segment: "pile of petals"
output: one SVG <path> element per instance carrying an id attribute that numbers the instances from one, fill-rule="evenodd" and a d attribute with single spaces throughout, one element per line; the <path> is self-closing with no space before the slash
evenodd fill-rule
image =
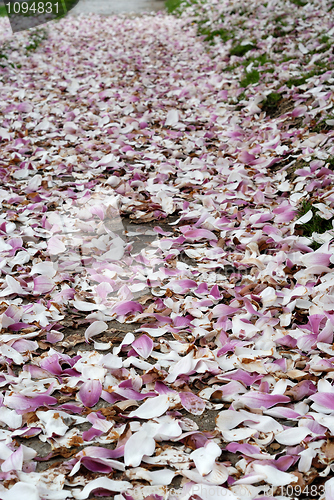
<path id="1" fill-rule="evenodd" d="M 48 38 L 31 51 L 32 31 L 11 35 L 8 19 L 1 19 L 0 107 L 2 112 L 0 174 L 0 500 L 81 499 L 102 495 L 119 500 L 263 499 L 314 496 L 334 500 L 334 296 L 333 251 L 334 181 L 333 110 L 334 98 L 333 57 L 334 20 L 330 2 L 315 0 L 301 7 L 284 0 L 206 1 L 184 7 L 179 17 L 163 14 L 134 17 L 70 16 L 48 26 Z M 138 250 L 136 240 L 146 241 Z"/>

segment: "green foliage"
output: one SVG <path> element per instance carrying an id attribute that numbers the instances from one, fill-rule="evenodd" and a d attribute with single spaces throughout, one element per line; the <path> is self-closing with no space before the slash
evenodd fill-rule
<path id="1" fill-rule="evenodd" d="M 237 65 L 227 65 L 222 71 L 230 72 L 237 68 L 239 66 Z"/>
<path id="2" fill-rule="evenodd" d="M 259 71 L 254 69 L 254 70 L 251 71 L 245 74 L 244 78 L 241 80 L 240 85 L 245 88 L 252 84 L 254 84 L 258 83 L 260 78 L 260 74 Z"/>
<path id="3" fill-rule="evenodd" d="M 166 0 L 165 3 L 166 8 L 169 13 L 171 13 L 178 9 L 180 6 L 182 2 L 182 0 Z"/>
<path id="4" fill-rule="evenodd" d="M 273 35 L 276 38 L 282 37 L 286 35 L 286 31 L 282 28 L 288 26 L 288 22 L 285 20 L 286 14 L 282 14 L 284 15 L 279 15 L 275 17 L 273 21 L 276 25 L 274 26 Z M 272 23 L 269 27 L 270 28 L 272 27 Z"/>
<path id="5" fill-rule="evenodd" d="M 35 50 L 40 46 L 42 42 L 48 38 L 48 34 L 45 28 L 38 28 L 29 32 L 29 43 L 26 47 L 26 51 L 31 51 Z"/>
<path id="6" fill-rule="evenodd" d="M 8 61 L 8 53 L 13 50 L 13 48 L 10 42 L 10 41 L 7 40 L 0 45 L 0 67 L 4 68 L 5 67 L 10 66 L 14 68 L 15 66 L 13 63 Z"/>
<path id="7" fill-rule="evenodd" d="M 330 158 L 327 161 L 327 168 L 329 168 L 329 169 L 334 171 L 334 156 Z"/>
<path id="8" fill-rule="evenodd" d="M 205 35 L 205 41 L 213 41 L 213 40 L 216 36 L 220 37 L 223 41 L 227 41 L 231 38 L 233 37 L 233 33 L 223 28 L 211 31 L 210 28 L 203 28 L 199 26 L 198 31 L 199 35 Z"/>
<path id="9" fill-rule="evenodd" d="M 319 43 L 326 44 L 327 44 L 330 39 L 331 38 L 327 35 L 322 35 L 322 36 L 319 41 L 321 42 Z"/>
<path id="10" fill-rule="evenodd" d="M 249 44 L 243 45 L 239 44 L 237 45 L 236 45 L 231 49 L 230 54 L 231 56 L 236 55 L 234 56 L 243 57 L 248 51 L 258 48 L 253 44 Z"/>
<path id="11" fill-rule="evenodd" d="M 283 62 L 287 62 L 295 59 L 296 57 L 297 56 L 292 56 L 284 55 L 282 59 Z"/>
<path id="12" fill-rule="evenodd" d="M 205 41 L 212 42 L 215 37 L 219 37 L 225 42 L 234 37 L 234 33 L 224 28 L 220 28 L 212 30 L 209 26 L 206 25 L 208 21 L 204 19 L 196 21 L 199 35 L 205 36 Z M 187 7 L 198 2 L 198 0 L 166 0 L 165 3 L 166 8 L 169 13 L 180 14 L 182 6 Z M 224 20 L 223 14 L 221 17 L 222 21 Z"/>
<path id="13" fill-rule="evenodd" d="M 257 70 L 260 68 L 267 74 L 272 73 L 274 73 L 275 69 L 273 63 L 268 57 L 266 53 L 256 56 L 252 56 L 248 58 L 242 63 L 246 68 L 249 64 L 253 63 L 253 68 Z M 272 64 L 272 66 L 268 68 L 269 64 Z M 254 77 L 255 79 L 255 74 Z M 257 82 L 252 82 L 255 83 Z"/>
<path id="14" fill-rule="evenodd" d="M 326 120 L 331 119 L 329 118 L 333 119 L 333 117 L 328 117 L 322 120 L 314 126 L 311 126 L 309 129 L 311 132 L 320 133 L 324 132 L 325 133 L 333 129 L 333 126 L 326 123 Z"/>
<path id="15" fill-rule="evenodd" d="M 276 38 L 280 38 L 286 35 L 286 32 L 280 27 L 278 27 L 276 26 L 273 32 L 273 37 Z"/>
<path id="16" fill-rule="evenodd" d="M 302 7 L 303 7 L 309 2 L 302 0 L 290 0 L 291 2 L 297 6 Z"/>
<path id="17" fill-rule="evenodd" d="M 314 232 L 319 234 L 323 234 L 328 231 L 334 229 L 332 224 L 333 218 L 328 220 L 323 218 L 319 216 L 318 210 L 314 207 L 310 201 L 303 200 L 303 201 L 297 213 L 297 217 L 300 218 L 301 217 L 311 210 L 313 214 L 311 220 L 304 224 L 298 224 L 297 227 L 298 229 L 302 229 L 303 233 L 303 236 L 311 237 Z M 313 242 L 311 246 L 314 250 L 320 247 L 319 243 Z"/>
<path id="18" fill-rule="evenodd" d="M 182 4 L 183 5 L 186 7 L 192 4 L 197 3 L 197 0 L 165 0 L 165 6 L 168 12 L 171 13 L 177 13 L 178 9 L 179 11 Z"/>
<path id="19" fill-rule="evenodd" d="M 7 15 L 7 11 L 5 5 L 0 5 L 0 17 L 3 17 Z"/>
<path id="20" fill-rule="evenodd" d="M 282 14 L 284 15 L 279 15 L 274 18 L 273 20 L 276 24 L 280 24 L 284 26 L 287 26 L 288 24 L 286 20 L 283 20 L 286 18 L 286 14 Z"/>
<path id="21" fill-rule="evenodd" d="M 246 95 L 245 91 L 243 91 L 238 95 L 237 100 L 239 103 L 245 99 L 246 99 Z M 240 107 L 239 109 L 241 109 Z"/>
<path id="22" fill-rule="evenodd" d="M 243 63 L 244 66 L 248 66 L 249 64 L 253 62 L 255 66 L 262 66 L 268 62 L 270 62 L 270 61 L 267 56 L 267 54 L 262 54 L 258 56 L 252 56 L 250 57 L 245 61 Z"/>
<path id="23" fill-rule="evenodd" d="M 266 112 L 266 114 L 270 116 L 272 113 L 276 111 L 278 105 L 282 98 L 282 94 L 275 92 L 271 92 L 262 103 L 262 110 Z"/>
<path id="24" fill-rule="evenodd" d="M 297 86 L 297 87 L 305 83 L 306 79 L 304 76 L 300 76 L 302 77 L 293 77 L 286 81 L 285 84 L 290 88 L 293 86 Z"/>
<path id="25" fill-rule="evenodd" d="M 315 68 L 307 73 L 305 73 L 298 77 L 293 77 L 286 81 L 285 83 L 290 89 L 293 85 L 297 87 L 304 84 L 307 80 L 315 76 L 319 76 L 328 71 L 332 69 L 332 65 L 328 64 L 328 62 L 326 61 L 318 61 L 315 63 L 316 67 Z"/>

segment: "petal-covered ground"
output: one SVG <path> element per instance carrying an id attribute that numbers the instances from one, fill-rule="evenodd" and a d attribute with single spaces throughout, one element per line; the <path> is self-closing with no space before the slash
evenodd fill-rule
<path id="1" fill-rule="evenodd" d="M 119 500 L 267 499 L 334 498 L 334 294 L 333 254 L 334 178 L 334 99 L 333 56 L 334 20 L 330 2 L 313 1 L 305 5 L 286 1 L 209 2 L 184 7 L 179 17 L 164 14 L 136 17 L 71 16 L 48 27 L 11 36 L 8 20 L 1 19 L 0 103 L 1 107 L 0 318 L 0 500 L 79 499 L 103 495 Z"/>

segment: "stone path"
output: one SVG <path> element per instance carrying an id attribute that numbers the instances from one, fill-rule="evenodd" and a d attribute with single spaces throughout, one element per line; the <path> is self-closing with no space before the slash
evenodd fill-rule
<path id="1" fill-rule="evenodd" d="M 96 14 L 104 15 L 119 14 L 124 12 L 129 13 L 134 12 L 138 13 L 164 10 L 164 0 L 80 0 L 76 7 L 71 11 L 73 14 L 88 13 L 92 12 Z"/>

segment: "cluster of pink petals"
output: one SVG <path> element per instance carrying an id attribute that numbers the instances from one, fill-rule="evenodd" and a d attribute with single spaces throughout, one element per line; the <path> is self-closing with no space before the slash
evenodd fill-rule
<path id="1" fill-rule="evenodd" d="M 36 51 L 28 51 L 30 31 L 11 36 L 8 19 L 0 19 L 3 55 L 0 69 L 1 143 L 0 174 L 0 499 L 85 499 L 92 495 L 112 495 L 117 500 L 259 499 L 280 495 L 288 485 L 302 490 L 314 483 L 324 499 L 334 499 L 334 364 L 333 231 L 306 237 L 297 229 L 315 217 L 311 210 L 298 220 L 300 203 L 309 200 L 324 220 L 334 216 L 333 163 L 334 86 L 332 49 L 334 21 L 329 2 L 315 0 L 301 8 L 285 0 L 207 1 L 188 6 L 180 18 L 163 14 L 134 17 L 71 16 L 48 26 L 49 36 Z M 213 32 L 232 30 L 235 36 L 224 43 L 217 35 L 212 46 L 196 34 L 197 20 Z M 126 242 L 119 237 L 119 213 L 142 226 L 152 221 L 151 228 L 128 232 Z M 281 93 L 284 107 L 273 117 L 266 112 L 265 98 L 274 91 Z M 244 89 L 240 82 L 256 68 L 260 74 L 259 82 Z M 117 339 L 111 321 L 136 326 Z M 236 43 L 254 45 L 243 57 L 229 54 Z M 139 235 L 155 240 L 136 253 L 134 239 Z M 81 340 L 73 344 L 65 326 L 80 327 Z M 216 418 L 211 430 L 201 430 L 201 424 L 212 413 Z M 273 29 L 278 16 L 285 20 L 280 37 Z M 60 455 L 63 461 L 44 468 L 40 465 Z M 162 222 L 171 215 L 176 216 L 167 231 Z M 305 83 L 287 85 L 307 73 Z M 315 133 L 314 127 L 325 120 L 326 127 Z M 269 61 L 255 65 L 263 53 Z M 310 246 L 316 241 L 320 246 L 315 252 Z"/>

